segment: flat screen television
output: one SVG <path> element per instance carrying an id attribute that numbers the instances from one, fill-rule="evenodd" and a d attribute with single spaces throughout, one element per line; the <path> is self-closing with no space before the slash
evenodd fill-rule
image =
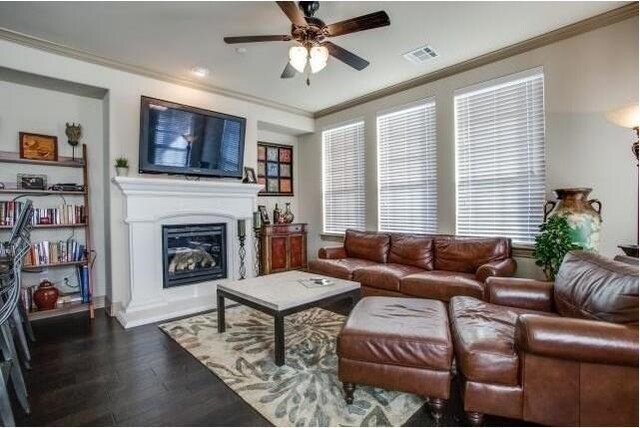
<path id="1" fill-rule="evenodd" d="M 144 173 L 163 173 L 187 175 L 242 178 L 243 170 L 244 146 L 246 119 L 234 116 L 142 96 L 141 101 L 141 119 L 139 157 L 139 172 Z"/>

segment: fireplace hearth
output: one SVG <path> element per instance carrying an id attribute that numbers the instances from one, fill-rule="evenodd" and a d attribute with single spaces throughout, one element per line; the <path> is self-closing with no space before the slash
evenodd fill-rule
<path id="1" fill-rule="evenodd" d="M 222 223 L 210 224 L 162 225 L 163 241 L 163 287 L 165 288 L 213 280 L 227 277 L 226 250 L 226 224 Z"/>

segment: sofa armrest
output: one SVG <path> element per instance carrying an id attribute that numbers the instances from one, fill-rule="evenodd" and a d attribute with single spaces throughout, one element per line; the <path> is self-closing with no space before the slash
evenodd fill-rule
<path id="1" fill-rule="evenodd" d="M 477 268 L 476 273 L 476 279 L 481 282 L 485 282 L 486 279 L 490 277 L 510 277 L 516 272 L 517 266 L 516 261 L 512 258 L 508 258 L 502 260 L 490 262 L 482 265 Z"/>
<path id="2" fill-rule="evenodd" d="M 346 251 L 344 247 L 325 247 L 319 249 L 318 254 L 319 259 L 341 259 L 347 257 Z"/>
<path id="3" fill-rule="evenodd" d="M 519 351 L 547 357 L 591 363 L 631 366 L 638 367 L 638 329 L 619 324 L 584 319 L 553 317 L 531 314 L 524 314 L 519 316 L 516 325 L 516 346 Z"/>
<path id="4" fill-rule="evenodd" d="M 491 277 L 487 279 L 485 289 L 485 299 L 490 303 L 505 306 L 548 312 L 552 312 L 553 302 L 553 283 L 524 278 L 509 278 Z"/>

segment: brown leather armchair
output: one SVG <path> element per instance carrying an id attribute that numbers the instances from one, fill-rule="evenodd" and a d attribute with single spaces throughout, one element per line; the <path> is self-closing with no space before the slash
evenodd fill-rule
<path id="1" fill-rule="evenodd" d="M 464 296 L 452 298 L 449 309 L 455 350 L 461 381 L 465 411 L 473 424 L 480 424 L 484 413 L 550 425 L 583 425 L 638 426 L 638 267 L 616 262 L 591 253 L 573 252 L 566 256 L 555 283 L 513 278 L 489 278 L 486 284 L 487 302 Z"/>

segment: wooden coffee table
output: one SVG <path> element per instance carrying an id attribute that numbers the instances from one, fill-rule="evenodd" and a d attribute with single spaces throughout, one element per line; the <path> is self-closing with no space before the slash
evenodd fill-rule
<path id="1" fill-rule="evenodd" d="M 360 284 L 357 282 L 328 277 L 299 271 L 290 271 L 282 273 L 272 274 L 218 285 L 217 294 L 218 330 L 221 333 L 225 332 L 225 298 L 257 310 L 274 317 L 275 333 L 275 365 L 282 366 L 285 362 L 284 317 L 310 308 L 349 298 L 355 303 L 360 298 Z M 333 281 L 333 285 L 311 288 L 304 286 L 298 281 L 312 278 L 327 278 Z"/>

